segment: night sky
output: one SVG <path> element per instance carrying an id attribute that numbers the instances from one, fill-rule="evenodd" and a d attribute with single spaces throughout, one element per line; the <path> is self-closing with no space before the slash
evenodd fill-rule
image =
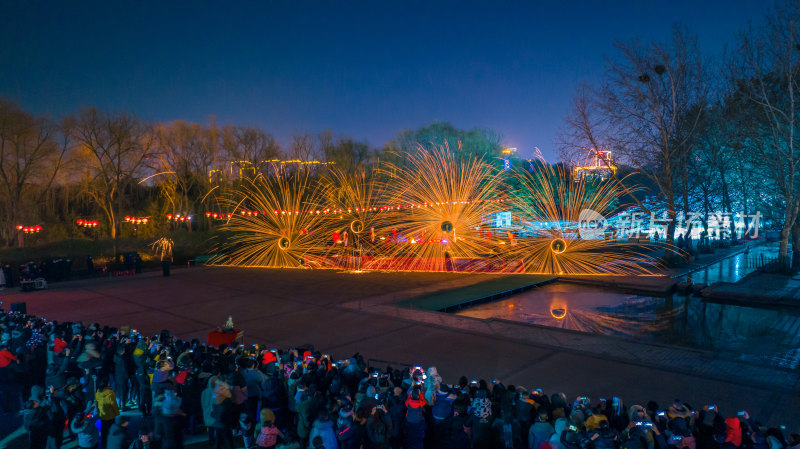
<path id="1" fill-rule="evenodd" d="M 179 119 L 206 123 L 214 115 L 218 124 L 257 125 L 287 145 L 293 133 L 316 132 L 327 129 L 380 147 L 404 128 L 414 128 L 436 121 L 448 121 L 458 128 L 489 127 L 503 135 L 505 145 L 518 147 L 522 156 L 529 156 L 536 145 L 550 158 L 557 157 L 555 139 L 579 82 L 596 80 L 602 72 L 604 55 L 613 54 L 613 41 L 640 38 L 646 41 L 668 38 L 672 24 L 680 21 L 698 34 L 702 49 L 718 56 L 748 22 L 760 23 L 770 2 L 749 0 L 707 1 L 579 1 L 518 2 L 352 1 L 160 2 L 138 1 L 2 1 L 0 8 L 0 96 L 17 101 L 29 112 L 59 117 L 85 106 L 132 112 L 145 119 L 163 121 Z"/>

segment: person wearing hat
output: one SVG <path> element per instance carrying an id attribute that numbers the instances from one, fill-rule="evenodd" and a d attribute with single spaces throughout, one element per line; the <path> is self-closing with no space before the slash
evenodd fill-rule
<path id="1" fill-rule="evenodd" d="M 128 427 L 129 421 L 129 417 L 124 415 L 120 415 L 115 418 L 115 422 L 110 428 L 105 449 L 127 449 L 130 447 L 132 440 Z"/>
<path id="2" fill-rule="evenodd" d="M 43 387 L 36 385 L 31 389 L 31 398 L 25 403 L 25 408 L 22 413 L 24 426 L 28 433 L 29 444 L 31 449 L 45 449 L 48 435 L 48 426 L 49 422 L 43 396 Z"/>

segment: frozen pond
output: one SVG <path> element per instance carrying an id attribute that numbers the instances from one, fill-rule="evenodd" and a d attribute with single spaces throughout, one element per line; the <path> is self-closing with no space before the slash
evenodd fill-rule
<path id="1" fill-rule="evenodd" d="M 776 311 L 707 303 L 696 297 L 675 296 L 661 297 L 642 296 L 569 283 L 557 282 L 497 301 L 460 310 L 455 314 L 479 318 L 497 318 L 533 324 L 615 336 L 649 342 L 685 346 L 728 353 L 737 358 L 786 367 L 797 367 L 800 356 L 800 317 Z M 723 273 L 736 273 L 736 268 L 723 269 Z"/>

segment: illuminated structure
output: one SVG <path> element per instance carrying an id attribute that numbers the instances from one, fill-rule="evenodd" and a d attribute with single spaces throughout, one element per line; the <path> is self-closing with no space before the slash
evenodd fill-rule
<path id="1" fill-rule="evenodd" d="M 226 170 L 229 177 L 234 178 L 234 173 L 241 179 L 249 177 L 252 178 L 258 175 L 264 169 L 272 169 L 275 175 L 284 169 L 286 165 L 296 165 L 301 167 L 314 166 L 323 166 L 332 165 L 335 163 L 314 160 L 308 161 L 297 159 L 288 160 L 274 159 L 255 162 L 246 160 L 232 161 L 228 163 L 229 166 L 227 170 L 221 169 L 213 169 L 208 172 L 209 178 L 213 182 L 215 176 L 221 176 Z"/>
<path id="2" fill-rule="evenodd" d="M 577 182 L 582 178 L 593 178 L 601 180 L 601 181 L 612 177 L 616 174 L 617 166 L 614 165 L 611 151 L 599 150 L 593 148 L 588 150 L 587 156 L 583 165 L 574 167 L 573 170 L 573 179 Z"/>
<path id="3" fill-rule="evenodd" d="M 502 150 L 503 158 L 503 170 L 508 172 L 511 168 L 511 163 L 510 158 L 517 154 L 517 148 L 506 148 Z"/>

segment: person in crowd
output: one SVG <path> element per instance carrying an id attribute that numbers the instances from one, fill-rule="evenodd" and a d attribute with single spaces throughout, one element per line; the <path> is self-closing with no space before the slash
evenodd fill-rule
<path id="1" fill-rule="evenodd" d="M 550 422 L 548 412 L 543 408 L 539 410 L 536 422 L 530 427 L 528 439 L 528 449 L 539 449 L 544 443 L 548 442 L 556 430 Z"/>
<path id="2" fill-rule="evenodd" d="M 726 426 L 725 439 L 720 449 L 738 449 L 742 444 L 742 434 L 741 423 L 738 417 L 726 417 L 725 422 Z"/>
<path id="3" fill-rule="evenodd" d="M 371 416 L 368 419 L 366 427 L 367 440 L 366 449 L 390 449 L 390 441 L 392 432 L 392 422 L 384 405 L 382 404 L 372 408 Z"/>
<path id="4" fill-rule="evenodd" d="M 611 427 L 608 420 L 600 420 L 596 429 L 591 432 L 589 436 L 589 440 L 593 445 L 595 449 L 618 449 L 621 445 L 621 437 L 618 431 Z"/>
<path id="5" fill-rule="evenodd" d="M 492 423 L 492 447 L 507 449 L 518 449 L 522 448 L 521 428 L 519 422 L 513 412 L 512 405 L 512 400 L 507 396 L 502 399 L 500 416 Z"/>
<path id="6" fill-rule="evenodd" d="M 278 439 L 284 437 L 284 433 L 274 425 L 274 421 L 275 417 L 273 412 L 267 408 L 263 408 L 260 413 L 260 420 L 254 431 L 256 447 L 263 449 L 272 449 L 276 447 Z"/>
<path id="7" fill-rule="evenodd" d="M 329 412 L 325 409 L 321 409 L 318 414 L 312 425 L 311 430 L 309 435 L 309 439 L 312 440 L 317 437 L 321 438 L 323 446 L 327 448 L 330 447 L 334 448 L 338 447 L 336 433 L 334 427 L 334 423 L 331 421 Z"/>
<path id="8" fill-rule="evenodd" d="M 84 415 L 83 413 L 79 413 L 74 416 L 70 425 L 71 430 L 77 437 L 78 449 L 97 449 L 100 441 L 100 436 L 96 426 L 96 424 L 98 417 L 93 414 Z"/>
<path id="9" fill-rule="evenodd" d="M 38 386 L 34 386 L 32 390 L 30 399 L 26 403 L 23 411 L 24 421 L 24 426 L 27 432 L 29 444 L 31 449 L 45 449 L 48 438 L 48 423 L 47 408 L 43 396 L 43 389 Z"/>
<path id="10" fill-rule="evenodd" d="M 105 449 L 109 431 L 115 419 L 120 413 L 114 392 L 109 386 L 107 376 L 101 376 L 98 381 L 98 387 L 95 396 L 95 403 L 98 413 L 98 417 L 101 422 L 100 434 L 102 447 Z"/>
<path id="11" fill-rule="evenodd" d="M 128 428 L 129 424 L 129 417 L 124 415 L 120 415 L 115 418 L 115 423 L 111 426 L 107 440 L 106 449 L 128 449 L 133 441 Z"/>
<path id="12" fill-rule="evenodd" d="M 183 447 L 183 418 L 185 415 L 181 409 L 182 400 L 173 389 L 165 389 L 164 393 L 159 416 L 161 423 L 159 427 L 161 431 L 161 441 L 162 449 L 179 449 Z"/>
<path id="13" fill-rule="evenodd" d="M 733 416 L 722 414 L 713 403 L 696 410 L 678 399 L 662 410 L 653 400 L 629 407 L 617 396 L 591 403 L 584 395 L 570 402 L 562 391 L 549 395 L 537 387 L 529 393 L 522 387 L 461 377 L 456 384 L 446 385 L 436 367 L 376 370 L 358 353 L 340 362 L 309 347 L 284 351 L 235 343 L 218 348 L 178 339 L 165 330 L 152 337 L 95 323 L 57 323 L 19 313 L 1 311 L 0 324 L 0 407 L 25 429 L 29 448 L 60 449 L 65 436 L 65 426 L 79 448 L 114 449 L 181 448 L 186 435 L 206 431 L 215 448 L 246 447 L 354 449 L 459 449 L 500 448 L 561 449 L 800 449 L 800 435 L 764 425 L 742 411 Z M 242 437 L 238 446 L 234 441 L 234 432 Z M 121 415 L 120 409 L 134 408 Z"/>
<path id="14" fill-rule="evenodd" d="M 214 442 L 215 449 L 233 449 L 234 445 L 232 432 L 235 420 L 235 407 L 232 398 L 232 393 L 229 384 L 220 378 L 217 378 L 212 396 L 211 411 L 214 421 Z"/>
<path id="15" fill-rule="evenodd" d="M 488 397 L 488 393 L 485 383 L 481 383 L 474 395 L 471 408 L 473 413 L 472 430 L 473 447 L 477 449 L 489 448 L 490 442 L 490 433 L 492 417 L 492 406 L 491 401 Z"/>

